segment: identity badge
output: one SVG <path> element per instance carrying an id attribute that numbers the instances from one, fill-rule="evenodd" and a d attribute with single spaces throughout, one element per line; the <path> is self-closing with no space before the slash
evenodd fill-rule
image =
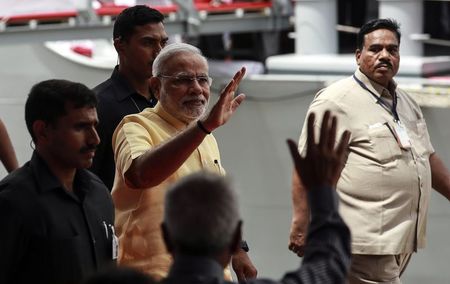
<path id="1" fill-rule="evenodd" d="M 398 142 L 400 147 L 403 149 L 410 149 L 411 147 L 411 142 L 408 134 L 403 124 L 399 121 L 394 126 L 394 131 Z"/>
<path id="2" fill-rule="evenodd" d="M 118 258 L 118 253 L 119 241 L 118 237 L 114 234 L 113 236 L 112 245 L 112 259 L 115 260 Z"/>
<path id="3" fill-rule="evenodd" d="M 112 235 L 112 259 L 115 260 L 118 258 L 119 242 L 119 240 L 117 236 L 116 235 L 115 230 L 113 225 L 109 225 L 111 229 Z"/>

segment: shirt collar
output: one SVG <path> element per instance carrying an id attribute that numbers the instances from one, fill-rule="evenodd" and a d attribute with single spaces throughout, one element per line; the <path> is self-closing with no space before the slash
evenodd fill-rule
<path id="1" fill-rule="evenodd" d="M 36 179 L 38 185 L 38 189 L 42 192 L 45 192 L 54 189 L 63 187 L 61 183 L 57 178 L 50 170 L 47 164 L 39 155 L 35 150 L 30 161 L 30 166 Z"/>
<path id="2" fill-rule="evenodd" d="M 171 114 L 166 111 L 161 104 L 161 103 L 158 102 L 155 107 L 154 109 L 156 114 L 157 114 L 163 119 L 176 128 L 176 129 L 181 130 L 186 129 L 189 124 L 182 121 L 175 117 Z"/>
<path id="3" fill-rule="evenodd" d="M 380 97 L 385 97 L 391 99 L 392 99 L 392 97 L 391 92 L 395 93 L 395 91 L 397 87 L 397 83 L 393 80 L 390 81 L 389 85 L 389 89 L 388 89 L 367 77 L 364 73 L 363 74 L 359 68 L 358 68 L 355 73 L 355 77 L 365 84 L 368 89 L 369 89 L 375 94 Z"/>
<path id="4" fill-rule="evenodd" d="M 39 155 L 37 151 L 34 151 L 32 157 L 30 161 L 30 166 L 36 179 L 38 185 L 38 189 L 43 193 L 51 190 L 58 189 L 58 188 L 65 191 L 63 186 L 59 179 L 53 174 L 44 159 Z M 89 174 L 83 169 L 77 169 L 74 180 L 74 188 L 84 193 L 88 192 L 89 188 L 89 183 L 87 182 L 89 178 Z"/>
<path id="5" fill-rule="evenodd" d="M 136 90 L 129 84 L 125 77 L 120 74 L 119 71 L 119 65 L 116 65 L 111 76 L 111 81 L 117 91 L 115 94 L 117 101 L 122 101 L 135 94 L 137 94 Z"/>
<path id="6" fill-rule="evenodd" d="M 219 284 L 223 282 L 224 268 L 215 260 L 209 257 L 200 256 L 175 255 L 174 262 L 168 274 L 168 278 L 182 278 L 188 276 L 193 276 L 200 277 L 204 279 L 211 279 L 213 278 L 219 280 Z"/>

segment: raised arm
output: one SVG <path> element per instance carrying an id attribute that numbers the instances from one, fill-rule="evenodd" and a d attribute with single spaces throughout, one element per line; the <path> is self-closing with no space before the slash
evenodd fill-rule
<path id="1" fill-rule="evenodd" d="M 18 168 L 18 163 L 13 146 L 12 145 L 11 141 L 6 128 L 2 121 L 0 119 L 0 159 L 8 172 L 10 172 Z"/>
<path id="2" fill-rule="evenodd" d="M 338 213 L 338 199 L 335 189 L 338 180 L 346 161 L 350 134 L 347 130 L 343 133 L 336 148 L 335 143 L 337 124 L 337 117 L 331 117 L 330 112 L 326 110 L 322 122 L 319 143 L 315 143 L 314 123 L 315 117 L 313 113 L 308 117 L 307 140 L 307 151 L 305 157 L 301 157 L 293 140 L 287 140 L 294 163 L 296 172 L 300 177 L 305 188 L 311 211 L 311 222 L 306 239 L 303 262 L 301 268 L 296 271 L 286 274 L 282 282 L 287 283 L 345 283 L 346 276 L 350 265 L 350 231 Z"/>
<path id="3" fill-rule="evenodd" d="M 154 186 L 160 183 L 176 171 L 202 142 L 207 134 L 207 133 L 194 123 L 185 130 L 166 142 L 148 151 L 139 157 L 134 159 L 130 167 L 125 173 L 125 177 L 128 184 L 133 187 L 142 189 Z M 245 98 L 245 94 L 234 96 L 236 90 L 245 73 L 245 68 L 241 68 L 234 76 L 221 93 L 217 102 L 206 116 L 199 121 L 206 131 L 211 132 L 228 122 L 228 121 Z"/>

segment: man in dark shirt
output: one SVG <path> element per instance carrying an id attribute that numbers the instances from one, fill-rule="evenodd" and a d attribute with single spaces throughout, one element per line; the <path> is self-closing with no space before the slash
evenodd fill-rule
<path id="1" fill-rule="evenodd" d="M 222 177 L 206 173 L 199 173 L 185 177 L 166 192 L 164 218 L 162 228 L 164 238 L 167 248 L 175 260 L 167 278 L 163 280 L 163 284 L 191 283 L 202 284 L 223 283 L 223 269 L 230 260 L 232 254 L 239 249 L 242 221 L 240 220 L 236 194 L 227 180 Z M 254 279 L 246 283 L 265 283 L 269 284 L 282 283 L 298 284 L 303 283 L 337 284 L 345 283 L 350 261 L 350 231 L 338 213 L 338 199 L 335 188 L 346 159 L 348 141 L 351 134 L 346 130 L 341 137 L 339 144 L 335 147 L 336 129 L 336 117 L 330 117 L 330 112 L 326 112 L 323 118 L 319 143 L 315 143 L 314 127 L 314 115 L 310 116 L 308 122 L 308 144 L 307 155 L 303 158 L 299 155 L 295 141 L 289 140 L 288 142 L 297 172 L 301 177 L 307 191 L 312 217 L 302 266 L 297 270 L 286 274 L 281 281 Z"/>
<path id="2" fill-rule="evenodd" d="M 143 5 L 138 5 L 121 11 L 114 24 L 113 37 L 114 45 L 119 57 L 119 64 L 115 68 L 110 78 L 93 89 L 99 100 L 97 109 L 99 120 L 97 128 L 101 141 L 94 159 L 91 171 L 98 175 L 111 191 L 115 173 L 114 157 L 111 144 L 112 135 L 116 127 L 123 117 L 129 114 L 137 113 L 148 107 L 153 107 L 156 103 L 156 99 L 152 96 L 149 86 L 149 79 L 152 75 L 152 64 L 159 51 L 166 45 L 168 38 L 163 25 L 164 16 L 158 11 Z"/>
<path id="3" fill-rule="evenodd" d="M 97 102 L 95 94 L 84 85 L 63 80 L 48 80 L 37 84 L 32 88 L 25 106 L 25 114 L 26 124 L 35 145 L 35 150 L 29 162 L 0 181 L 0 226 L 3 230 L 0 234 L 0 283 L 32 283 L 63 284 L 78 283 L 86 276 L 100 269 L 113 265 L 117 250 L 114 232 L 114 210 L 111 198 L 107 188 L 95 175 L 84 168 L 90 167 L 99 139 L 95 128 L 98 121 L 95 107 Z"/>

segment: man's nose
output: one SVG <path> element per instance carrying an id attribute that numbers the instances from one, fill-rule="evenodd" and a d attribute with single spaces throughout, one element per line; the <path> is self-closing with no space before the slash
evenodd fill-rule
<path id="1" fill-rule="evenodd" d="M 94 126 L 90 131 L 88 139 L 89 139 L 89 144 L 93 145 L 97 145 L 99 144 L 101 140 Z"/>
<path id="2" fill-rule="evenodd" d="M 199 81 L 199 79 L 194 77 L 191 82 L 191 88 L 193 88 L 195 90 L 199 90 L 199 91 L 203 90 L 203 88 Z"/>
<path id="3" fill-rule="evenodd" d="M 390 54 L 388 50 L 385 48 L 383 48 L 380 53 L 380 57 L 383 58 L 390 58 Z"/>
<path id="4" fill-rule="evenodd" d="M 155 50 L 154 48 L 155 57 L 159 54 L 163 47 L 162 42 L 159 42 L 155 44 Z"/>

